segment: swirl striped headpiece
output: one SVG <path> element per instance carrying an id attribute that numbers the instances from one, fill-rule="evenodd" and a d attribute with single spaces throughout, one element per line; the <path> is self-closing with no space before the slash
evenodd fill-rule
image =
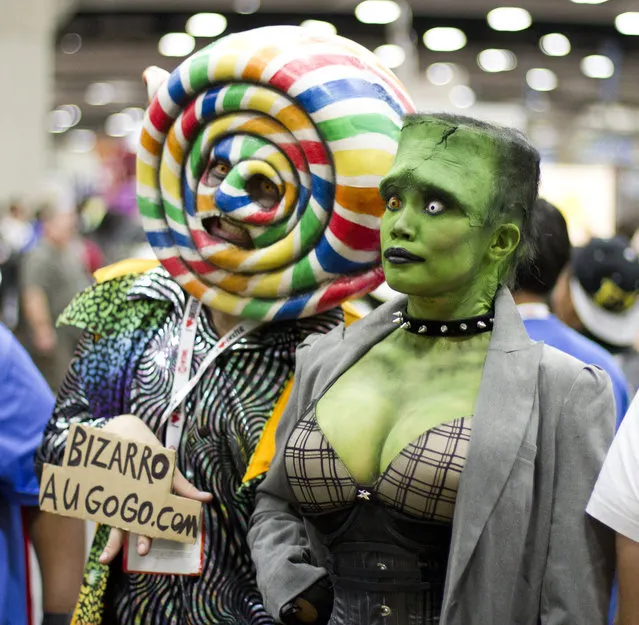
<path id="1" fill-rule="evenodd" d="M 403 115 L 414 108 L 401 83 L 370 51 L 342 37 L 317 37 L 301 27 L 269 27 L 227 36 L 185 60 L 160 87 L 145 115 L 137 166 L 138 203 L 149 242 L 163 265 L 183 288 L 209 306 L 233 315 L 267 320 L 290 319 L 312 315 L 370 291 L 383 281 L 380 263 L 379 226 L 384 207 L 376 186 L 389 169 L 395 154 Z"/>

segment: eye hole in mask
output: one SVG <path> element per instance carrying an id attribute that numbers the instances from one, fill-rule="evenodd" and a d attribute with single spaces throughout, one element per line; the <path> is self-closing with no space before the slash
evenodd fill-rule
<path id="1" fill-rule="evenodd" d="M 260 205 L 264 210 L 270 210 L 278 204 L 281 198 L 277 186 L 265 176 L 261 174 L 256 174 L 249 179 L 246 185 L 246 191 L 252 201 Z"/>
<path id="2" fill-rule="evenodd" d="M 219 159 L 212 162 L 204 176 L 206 184 L 212 187 L 218 186 L 225 178 L 228 174 L 231 168 L 230 164 L 229 162 Z"/>

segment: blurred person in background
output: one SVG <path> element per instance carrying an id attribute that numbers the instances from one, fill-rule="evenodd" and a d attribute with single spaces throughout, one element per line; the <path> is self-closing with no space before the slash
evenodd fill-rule
<path id="1" fill-rule="evenodd" d="M 25 209 L 21 203 L 17 201 L 12 201 L 9 206 L 8 212 L 0 221 L 0 236 L 11 248 L 16 253 L 21 253 L 34 243 L 35 237 L 35 229 Z"/>
<path id="2" fill-rule="evenodd" d="M 629 409 L 621 424 L 609 451 L 587 507 L 587 512 L 616 532 L 616 552 L 618 587 L 618 600 L 619 610 L 615 621 L 616 625 L 637 625 L 639 621 L 639 594 L 638 589 L 639 569 L 639 392 L 633 400 Z"/>
<path id="3" fill-rule="evenodd" d="M 93 199 L 89 197 L 78 203 L 77 210 L 80 235 L 80 242 L 82 249 L 82 259 L 87 273 L 92 274 L 105 265 L 105 258 L 100 245 L 92 238 L 92 227 L 90 211 L 90 207 Z"/>
<path id="4" fill-rule="evenodd" d="M 38 511 L 38 485 L 34 470 L 34 455 L 52 411 L 54 400 L 49 388 L 23 348 L 7 328 L 0 324 L 0 445 L 0 624 L 5 625 L 25 625 L 28 621 L 28 582 L 24 527 L 35 549 L 42 577 L 44 619 L 42 625 L 67 625 L 80 588 L 84 559 L 84 525 L 82 521 L 57 516 Z"/>
<path id="5" fill-rule="evenodd" d="M 559 209 L 545 200 L 538 199 L 533 213 L 534 225 L 534 252 L 532 257 L 518 267 L 515 282 L 514 298 L 529 336 L 534 340 L 541 341 L 575 357 L 583 362 L 596 365 L 606 371 L 611 379 L 615 398 L 618 423 L 622 419 L 628 408 L 630 401 L 628 384 L 619 366 L 609 352 L 567 325 L 550 312 L 548 301 L 560 275 L 570 260 L 571 246 L 566 222 Z"/>
<path id="6" fill-rule="evenodd" d="M 0 321 L 13 330 L 16 326 L 18 321 L 19 283 L 19 255 L 15 254 L 7 243 L 0 236 Z"/>
<path id="7" fill-rule="evenodd" d="M 55 328 L 56 319 L 75 295 L 89 286 L 91 282 L 83 261 L 83 249 L 78 240 L 77 214 L 73 211 L 59 210 L 52 206 L 48 206 L 40 211 L 43 235 L 34 248 L 27 253 L 22 260 L 20 274 L 22 309 L 18 334 L 53 391 L 57 393 L 81 333 L 77 329 L 65 327 Z"/>
<path id="8" fill-rule="evenodd" d="M 10 204 L 7 212 L 0 220 L 0 320 L 13 330 L 17 325 L 19 313 L 19 265 L 21 256 L 26 249 L 34 244 L 36 237 L 36 231 L 23 206 L 20 202 L 14 200 Z"/>
<path id="9" fill-rule="evenodd" d="M 562 321 L 608 350 L 614 355 L 629 383 L 633 394 L 639 389 L 639 353 L 633 348 L 639 334 L 639 258 L 627 239 L 622 236 L 608 239 L 594 238 L 585 247 L 575 249 L 570 263 L 562 273 L 552 296 L 552 306 L 555 313 Z"/>

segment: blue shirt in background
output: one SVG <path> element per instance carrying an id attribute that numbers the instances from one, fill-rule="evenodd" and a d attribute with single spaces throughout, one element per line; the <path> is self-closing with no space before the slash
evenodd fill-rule
<path id="1" fill-rule="evenodd" d="M 616 428 L 618 428 L 630 404 L 630 388 L 619 366 L 612 355 L 602 347 L 577 332 L 552 315 L 544 304 L 523 304 L 518 307 L 523 318 L 526 329 L 531 339 L 541 341 L 577 358 L 587 364 L 596 365 L 607 372 L 611 379 L 616 405 Z M 613 624 L 617 606 L 617 583 L 615 579 L 611 602 L 609 617 L 609 623 Z M 534 314 L 528 317 L 529 312 Z"/>
<path id="2" fill-rule="evenodd" d="M 48 386 L 26 352 L 6 327 L 0 323 L 0 565 L 0 625 L 22 625 L 27 623 L 27 605 L 25 553 L 21 514 L 21 506 L 38 506 L 38 484 L 34 471 L 34 454 L 53 409 L 54 399 Z"/>
<path id="3" fill-rule="evenodd" d="M 522 315 L 526 329 L 531 339 L 541 341 L 577 358 L 587 364 L 594 364 L 606 371 L 611 379 L 616 405 L 617 422 L 616 426 L 618 427 L 630 404 L 630 395 L 629 386 L 619 366 L 612 355 L 603 348 L 580 334 L 549 313 L 544 317 L 539 316 L 532 318 L 526 316 L 526 305 L 521 305 L 519 309 Z"/>

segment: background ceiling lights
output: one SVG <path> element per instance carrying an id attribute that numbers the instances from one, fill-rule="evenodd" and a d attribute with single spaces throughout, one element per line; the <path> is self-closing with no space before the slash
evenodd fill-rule
<path id="1" fill-rule="evenodd" d="M 261 4 L 261 0 L 234 0 L 233 7 L 237 13 L 246 15 L 256 13 L 259 9 Z"/>
<path id="2" fill-rule="evenodd" d="M 639 12 L 626 12 L 619 15 L 615 18 L 615 28 L 621 33 L 627 35 L 639 35 Z"/>
<path id="3" fill-rule="evenodd" d="M 451 63 L 438 62 L 432 64 L 427 68 L 426 73 L 427 80 L 432 84 L 438 86 L 448 85 L 453 80 L 455 73 L 455 66 Z"/>
<path id="4" fill-rule="evenodd" d="M 549 56 L 559 57 L 568 55 L 571 50 L 571 45 L 569 39 L 564 35 L 560 33 L 551 33 L 541 37 L 539 41 L 539 47 L 543 53 Z"/>
<path id="5" fill-rule="evenodd" d="M 224 32 L 227 27 L 227 20 L 225 16 L 217 13 L 198 13 L 189 18 L 186 24 L 186 32 L 194 37 L 216 37 Z"/>
<path id="6" fill-rule="evenodd" d="M 55 134 L 60 134 L 65 132 L 74 126 L 78 124 L 81 118 L 81 111 L 77 105 L 63 105 L 50 112 L 48 118 L 48 131 Z"/>
<path id="7" fill-rule="evenodd" d="M 87 129 L 73 129 L 66 135 L 67 137 L 66 146 L 68 151 L 78 154 L 85 154 L 90 152 L 95 148 L 97 141 L 96 135 L 94 131 Z"/>
<path id="8" fill-rule="evenodd" d="M 388 24 L 397 20 L 401 14 L 401 9 L 399 5 L 392 0 L 365 0 L 355 7 L 355 16 L 361 22 L 369 24 Z"/>
<path id="9" fill-rule="evenodd" d="M 615 70 L 613 61 L 609 57 L 602 55 L 591 55 L 582 59 L 580 64 L 581 70 L 585 76 L 592 78 L 601 79 L 609 78 L 613 75 Z"/>
<path id="10" fill-rule="evenodd" d="M 145 112 L 141 107 L 128 107 L 121 111 L 121 112 L 126 115 L 131 119 L 132 124 L 141 124 L 144 118 Z"/>
<path id="11" fill-rule="evenodd" d="M 326 21 L 311 19 L 302 22 L 300 25 L 305 28 L 312 32 L 316 36 L 329 36 L 337 34 L 337 28 L 331 23 Z"/>
<path id="12" fill-rule="evenodd" d="M 476 101 L 476 97 L 474 91 L 469 87 L 465 85 L 456 85 L 451 90 L 449 94 L 449 99 L 451 103 L 454 106 L 458 108 L 464 109 L 472 107 Z"/>
<path id="13" fill-rule="evenodd" d="M 487 15 L 487 20 L 490 27 L 498 31 L 507 31 L 512 32 L 524 30 L 532 25 L 532 19 L 530 13 L 525 9 L 517 7 L 499 7 L 490 11 Z"/>
<path id="14" fill-rule="evenodd" d="M 486 49 L 479 53 L 477 57 L 478 66 L 485 72 L 493 73 L 504 72 L 514 70 L 517 66 L 517 59 L 515 55 L 512 51 L 504 49 Z"/>
<path id="15" fill-rule="evenodd" d="M 543 68 L 533 68 L 528 71 L 526 75 L 526 81 L 530 88 L 536 91 L 540 91 L 544 92 L 556 89 L 558 81 L 557 76 L 553 71 Z"/>
<path id="16" fill-rule="evenodd" d="M 114 101 L 116 94 L 116 88 L 112 83 L 104 82 L 96 82 L 91 84 L 86 88 L 84 98 L 87 103 L 94 106 L 103 106 L 111 103 Z"/>
<path id="17" fill-rule="evenodd" d="M 60 43 L 60 47 L 63 53 L 70 55 L 77 53 L 81 49 L 82 45 L 82 39 L 80 35 L 76 33 L 66 33 L 61 39 Z"/>
<path id="18" fill-rule="evenodd" d="M 374 52 L 381 62 L 391 69 L 397 68 L 404 63 L 406 56 L 404 49 L 398 45 L 392 44 L 385 44 L 376 48 Z"/>
<path id="19" fill-rule="evenodd" d="M 571 0 L 573 3 L 578 4 L 602 4 L 608 0 Z"/>
<path id="20" fill-rule="evenodd" d="M 112 137 L 124 137 L 133 130 L 133 124 L 131 119 L 126 113 L 121 112 L 110 115 L 105 122 L 105 133 Z"/>
<path id="21" fill-rule="evenodd" d="M 460 50 L 466 45 L 467 41 L 465 33 L 461 29 L 450 27 L 436 27 L 425 32 L 423 36 L 423 42 L 426 47 L 432 51 L 445 52 L 450 52 Z"/>
<path id="22" fill-rule="evenodd" d="M 195 40 L 189 33 L 168 33 L 161 38 L 158 45 L 159 52 L 164 56 L 173 57 L 183 57 L 189 55 L 195 47 Z"/>

